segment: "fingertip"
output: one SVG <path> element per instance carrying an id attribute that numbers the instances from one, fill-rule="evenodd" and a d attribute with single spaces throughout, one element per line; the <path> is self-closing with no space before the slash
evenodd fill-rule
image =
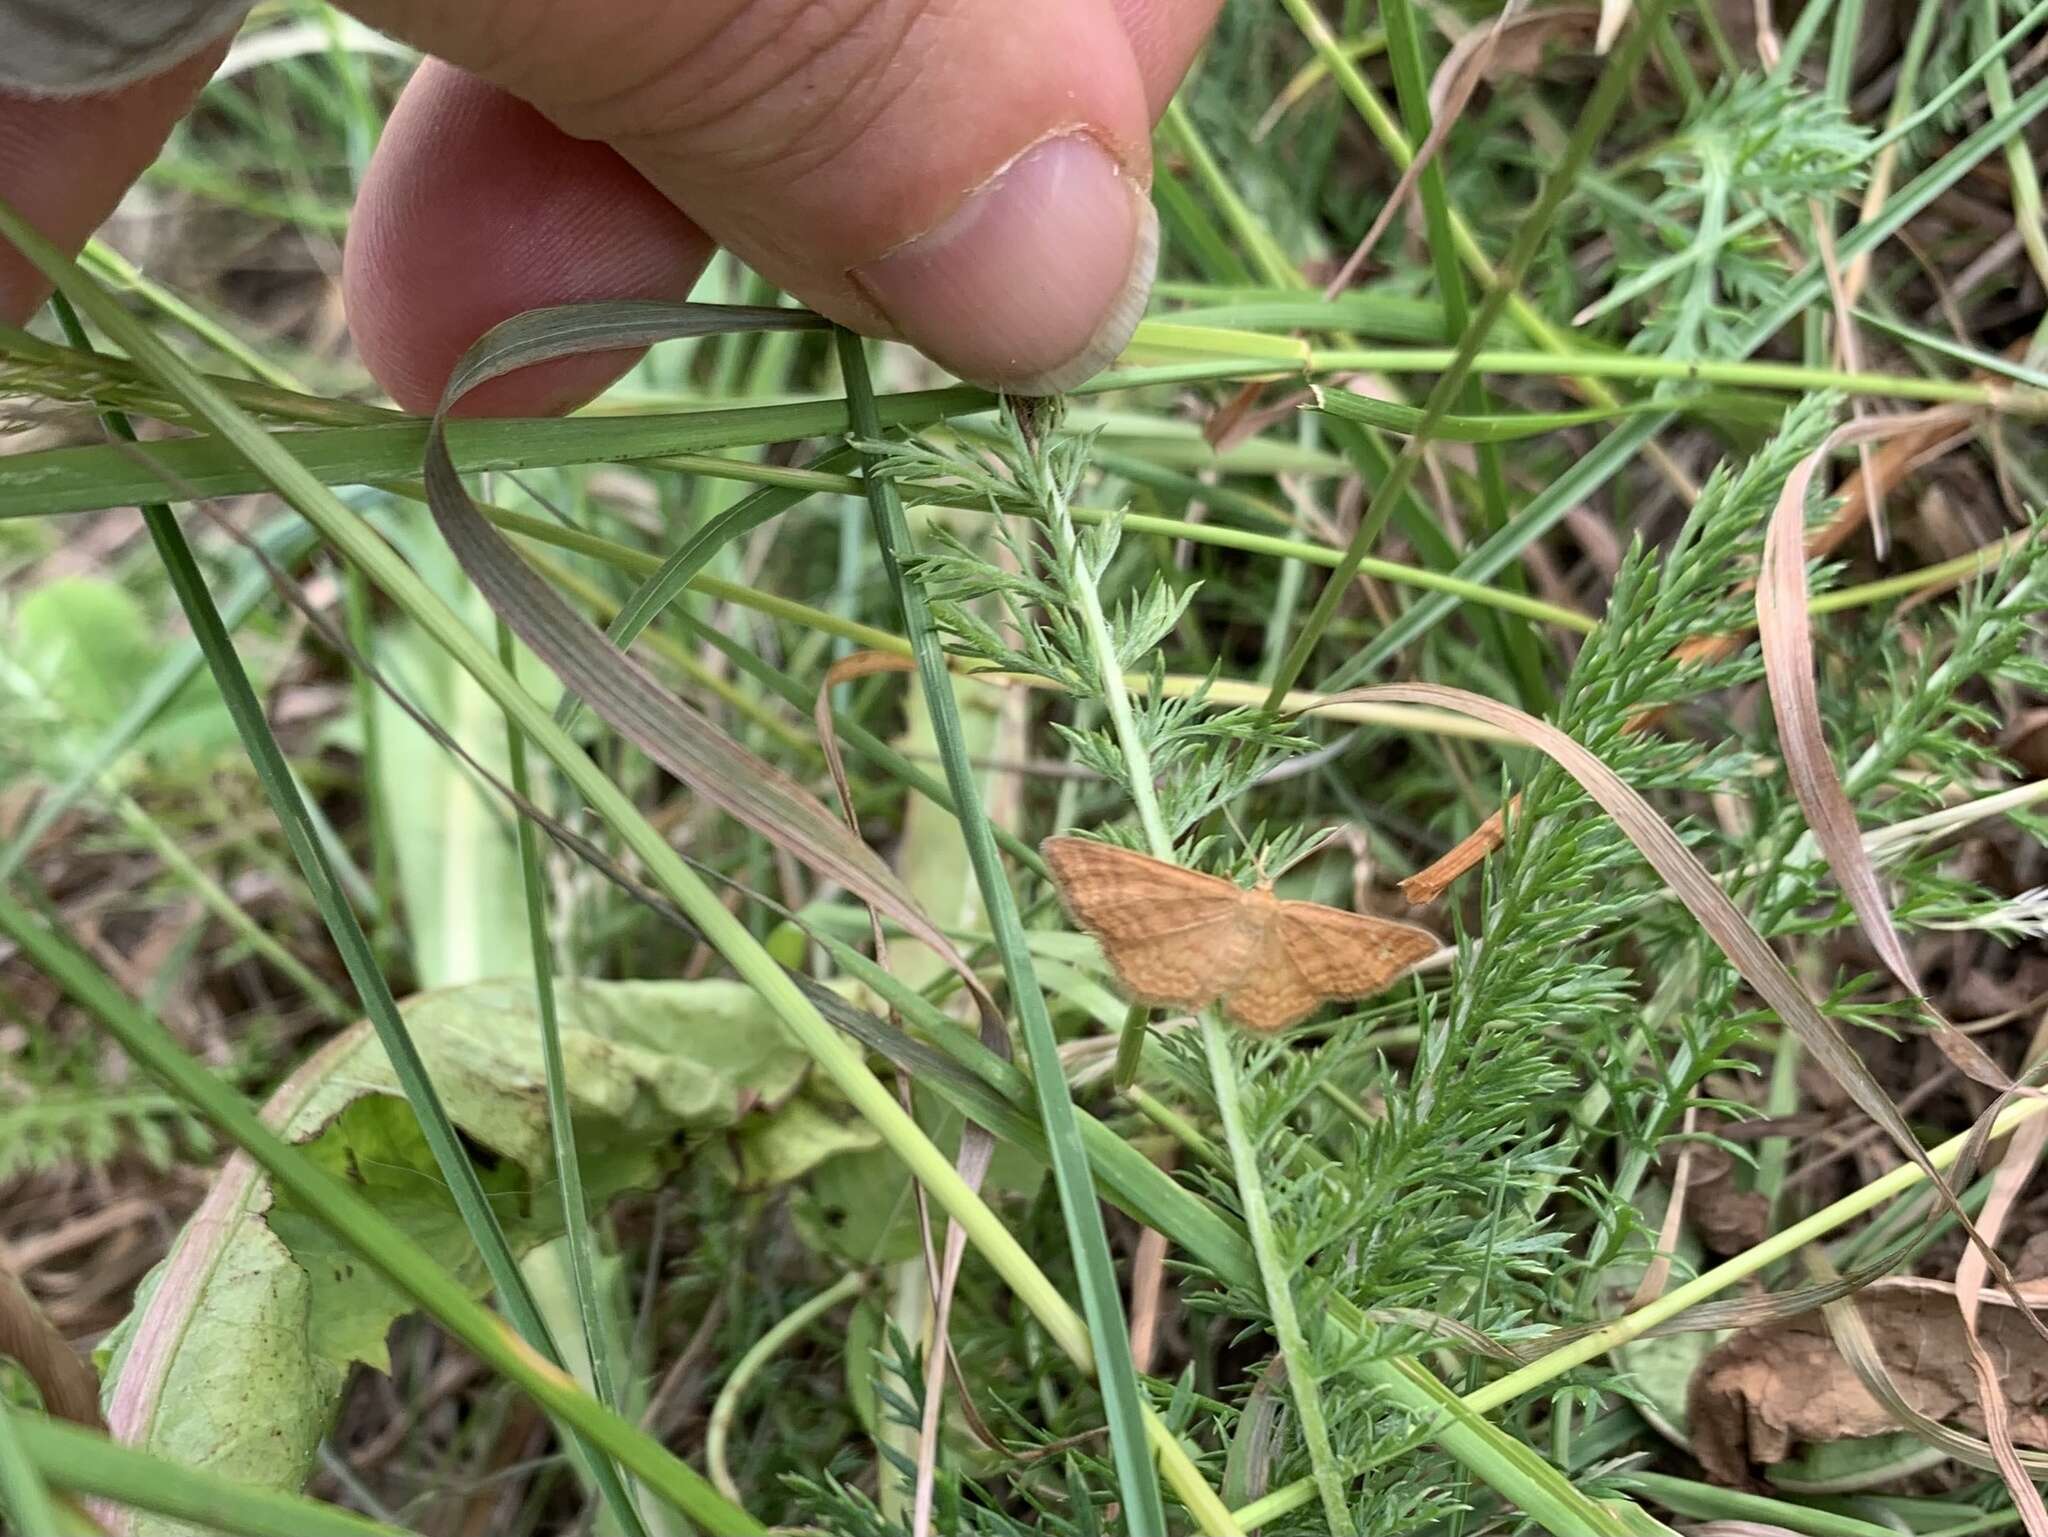
<path id="1" fill-rule="evenodd" d="M 364 364 L 397 404 L 410 411 L 431 411 L 460 356 L 489 328 L 527 309 L 616 298 L 685 299 L 714 250 L 709 238 L 608 146 L 564 135 L 533 108 L 463 70 L 428 60 L 409 83 L 388 123 L 360 192 L 344 250 L 343 290 L 351 331 Z M 476 388 L 457 408 L 462 415 L 550 415 L 585 404 L 627 371 L 641 354 L 638 350 L 559 360 L 519 371 Z"/>
<path id="2" fill-rule="evenodd" d="M 158 74 L 101 93 L 56 97 L 0 90 L 0 196 L 38 232 L 69 253 L 82 247 L 161 148 L 170 131 L 209 78 L 227 44 L 222 41 Z M 51 285 L 12 245 L 0 241 L 0 320 L 24 323 L 47 298 Z"/>
<path id="3" fill-rule="evenodd" d="M 1143 313 L 1157 256 L 1157 221 L 1144 186 L 1089 135 L 1058 135 L 1034 146 L 971 195 L 941 225 L 852 274 L 901 335 L 968 380 L 1017 393 L 1052 394 L 1082 384 L 1119 355 Z"/>

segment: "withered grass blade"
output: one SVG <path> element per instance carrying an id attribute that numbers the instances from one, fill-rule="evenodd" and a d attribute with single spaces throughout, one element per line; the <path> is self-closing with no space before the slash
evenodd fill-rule
<path id="1" fill-rule="evenodd" d="M 445 432 L 450 411 L 471 388 L 516 369 L 567 356 L 647 344 L 663 338 L 743 330 L 816 329 L 824 322 L 803 311 L 616 301 L 535 311 L 503 323 L 470 349 L 452 375 L 428 434 L 423 475 L 435 521 L 466 574 L 524 643 L 605 722 L 687 786 L 825 878 L 839 884 L 899 923 L 965 976 L 967 963 L 882 860 L 795 780 L 741 745 L 682 700 L 575 610 L 519 556 L 472 503 L 448 452 Z"/>

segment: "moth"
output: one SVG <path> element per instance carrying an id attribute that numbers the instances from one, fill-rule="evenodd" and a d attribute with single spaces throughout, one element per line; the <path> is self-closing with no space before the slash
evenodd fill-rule
<path id="1" fill-rule="evenodd" d="M 1224 1015 L 1249 1030 L 1270 1034 L 1294 1024 L 1325 1002 L 1374 995 L 1441 946 L 1435 936 L 1421 927 L 1306 902 L 1280 900 L 1268 879 L 1248 888 L 1120 847 L 1074 837 L 1056 836 L 1040 844 L 1063 904 L 1076 923 L 1098 940 L 1107 961 L 1130 997 L 1146 1005 L 1198 1009 L 1220 1000 Z"/>

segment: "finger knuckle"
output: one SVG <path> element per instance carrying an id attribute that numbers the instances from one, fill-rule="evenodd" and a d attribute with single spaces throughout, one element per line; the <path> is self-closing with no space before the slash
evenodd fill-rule
<path id="1" fill-rule="evenodd" d="M 605 95 L 576 105 L 561 126 L 580 135 L 605 139 L 630 152 L 643 144 L 662 154 L 681 146 L 699 173 L 721 179 L 773 171 L 784 176 L 807 174 L 858 137 L 918 75 L 922 39 L 946 0 L 727 0 L 671 57 L 630 66 Z"/>

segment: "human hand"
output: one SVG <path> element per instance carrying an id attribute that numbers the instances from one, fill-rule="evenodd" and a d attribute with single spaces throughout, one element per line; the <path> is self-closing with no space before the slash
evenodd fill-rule
<path id="1" fill-rule="evenodd" d="M 348 231 L 342 284 L 352 332 L 368 368 L 403 407 L 430 409 L 458 355 L 490 325 L 525 309 L 586 299 L 685 297 L 718 244 L 813 309 L 870 334 L 900 336 L 967 379 L 1028 393 L 1078 384 L 1121 350 L 1148 294 L 1157 231 L 1149 200 L 1149 132 L 1210 26 L 1220 0 L 600 0 L 567 6 L 542 0 L 350 0 L 349 10 L 429 55 L 403 92 L 370 165 Z M 35 95 L 0 79 L 0 194 L 50 237 L 74 249 L 101 223 L 203 86 L 226 44 L 220 40 L 163 69 L 94 95 Z M 617 354 L 541 364 L 482 387 L 465 401 L 465 412 L 542 415 L 582 404 L 625 370 L 633 357 Z M 100 0 L 52 11 L 130 38 L 135 27 L 171 27 L 163 0 Z M 0 316 L 21 321 L 47 290 L 12 250 L 0 249 Z M 137 54 L 68 33 L 45 50 L 99 72 Z M 183 0 L 203 38 L 233 21 L 217 0 Z"/>

